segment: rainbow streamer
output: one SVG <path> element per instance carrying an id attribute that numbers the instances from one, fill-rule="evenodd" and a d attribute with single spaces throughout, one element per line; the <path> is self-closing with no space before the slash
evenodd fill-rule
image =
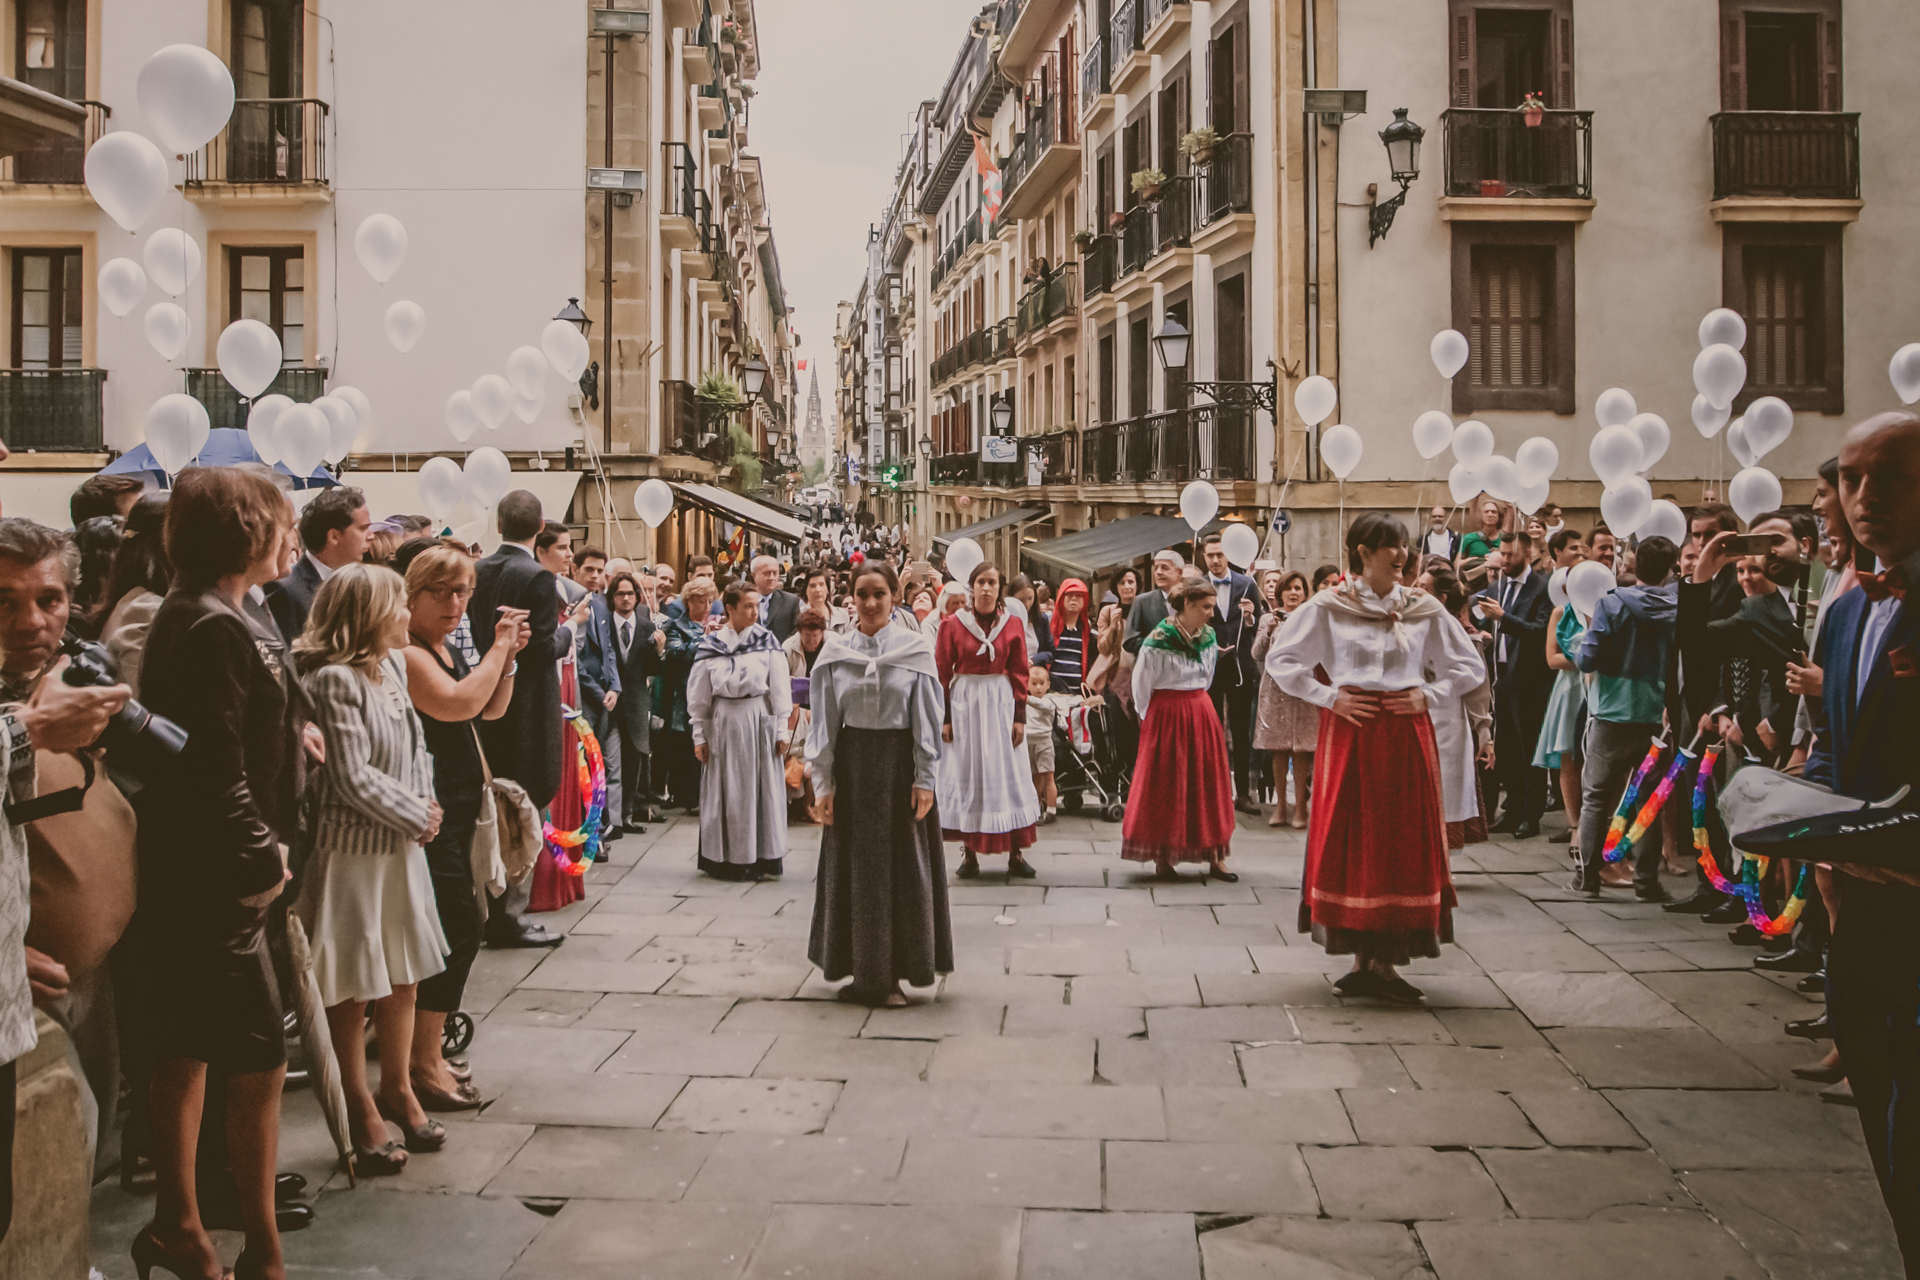
<path id="1" fill-rule="evenodd" d="M 1656 818 L 1675 786 L 1680 776 L 1695 758 L 1688 750 L 1681 749 L 1676 752 L 1673 762 L 1651 796 L 1637 814 L 1632 825 L 1618 844 L 1610 849 L 1602 850 L 1606 862 L 1617 862 L 1626 856 L 1643 836 Z"/>
<path id="2" fill-rule="evenodd" d="M 1603 856 L 1607 862 L 1618 862 L 1631 848 L 1631 843 L 1624 849 L 1616 850 L 1627 830 L 1646 780 L 1657 766 L 1665 748 L 1664 740 L 1656 736 L 1650 745 L 1649 751 L 1631 777 L 1618 809 L 1610 823 L 1603 848 Z"/>
<path id="3" fill-rule="evenodd" d="M 543 825 L 545 846 L 559 867 L 571 875 L 582 876 L 599 854 L 601 845 L 600 830 L 606 799 L 606 769 L 600 746 L 583 713 L 571 707 L 563 707 L 563 716 L 573 724 L 577 737 L 577 768 L 581 792 L 588 800 L 580 827 L 572 831 L 561 831 L 549 820 Z"/>
<path id="4" fill-rule="evenodd" d="M 1759 884 L 1767 872 L 1770 860 L 1737 854 L 1742 860 L 1739 882 L 1732 881 L 1721 875 L 1712 852 L 1707 825 L 1708 795 L 1718 748 L 1709 748 L 1702 761 L 1692 800 L 1693 841 L 1701 869 L 1714 888 L 1741 901 L 1754 928 L 1766 936 L 1781 936 L 1791 931 L 1806 906 L 1806 889 L 1810 868 L 1809 864 L 1801 864 L 1792 892 L 1778 917 L 1769 915 L 1765 908 Z"/>

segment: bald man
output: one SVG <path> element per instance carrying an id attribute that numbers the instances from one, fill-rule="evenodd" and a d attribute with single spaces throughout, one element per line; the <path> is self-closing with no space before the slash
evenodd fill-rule
<path id="1" fill-rule="evenodd" d="M 1907 786 L 1920 795 L 1920 736 L 1912 728 L 1920 716 L 1920 592 L 1908 594 L 1920 577 L 1920 417 L 1894 411 L 1865 420 L 1848 431 L 1839 456 L 1839 499 L 1856 542 L 1879 559 L 1880 573 L 1861 572 L 1861 584 L 1829 604 L 1812 663 L 1820 668 L 1828 729 L 1819 735 L 1806 763 L 1805 778 L 1862 801 L 1883 801 Z M 1827 963 L 1829 1024 L 1856 1101 L 1865 1141 L 1905 1258 L 1907 1277 L 1920 1277 L 1920 927 L 1920 876 L 1844 864 L 1835 868 L 1839 902 Z"/>
<path id="2" fill-rule="evenodd" d="M 781 564 L 771 556 L 762 555 L 754 558 L 750 565 L 750 576 L 759 598 L 759 619 L 782 643 L 795 633 L 801 605 L 800 597 L 780 588 Z"/>

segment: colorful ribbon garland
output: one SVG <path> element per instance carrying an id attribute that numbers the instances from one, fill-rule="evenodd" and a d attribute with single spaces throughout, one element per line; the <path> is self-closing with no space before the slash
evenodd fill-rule
<path id="1" fill-rule="evenodd" d="M 1657 766 L 1665 750 L 1665 741 L 1656 736 L 1650 745 L 1648 753 L 1631 776 L 1618 809 L 1610 823 L 1603 848 L 1604 860 L 1610 863 L 1619 861 L 1631 850 L 1633 839 L 1627 840 L 1625 848 L 1620 847 L 1628 830 L 1630 817 L 1634 814 L 1643 787 L 1647 778 Z"/>
<path id="2" fill-rule="evenodd" d="M 1703 757 L 1692 800 L 1693 842 L 1701 869 L 1714 888 L 1741 901 L 1747 912 L 1749 923 L 1764 935 L 1777 937 L 1790 932 L 1805 908 L 1810 864 L 1801 863 L 1794 887 L 1779 916 L 1770 916 L 1765 909 L 1759 882 L 1766 875 L 1770 860 L 1735 853 L 1742 859 L 1739 881 L 1731 881 L 1721 874 L 1712 852 L 1707 825 L 1707 805 L 1718 748 L 1710 747 Z"/>
<path id="3" fill-rule="evenodd" d="M 1689 750 L 1678 749 L 1671 765 L 1651 796 L 1635 817 L 1633 824 L 1618 843 L 1611 848 L 1603 848 L 1603 856 L 1607 862 L 1616 862 L 1624 858 L 1642 837 L 1657 817 L 1675 786 L 1680 776 L 1695 758 Z"/>
<path id="4" fill-rule="evenodd" d="M 583 713 L 571 707 L 563 707 L 563 715 L 574 727 L 577 738 L 577 766 L 580 789 L 587 802 L 581 826 L 571 831 L 561 831 L 549 820 L 543 825 L 545 846 L 561 870 L 580 877 L 599 856 L 601 844 L 600 830 L 606 799 L 606 769 L 600 746 Z"/>

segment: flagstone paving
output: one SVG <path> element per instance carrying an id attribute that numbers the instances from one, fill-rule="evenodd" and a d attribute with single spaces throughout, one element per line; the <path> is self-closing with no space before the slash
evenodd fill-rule
<path id="1" fill-rule="evenodd" d="M 911 1009 L 870 1011 L 840 1003 L 805 958 L 818 830 L 795 827 L 784 881 L 721 885 L 693 873 L 698 828 L 685 817 L 624 838 L 588 877 L 589 899 L 546 920 L 571 936 L 557 952 L 483 952 L 467 997 L 478 1027 L 469 1058 L 490 1105 L 449 1121 L 449 1144 L 396 1177 L 346 1186 L 310 1094 L 289 1093 L 281 1162 L 317 1187 L 315 1225 L 286 1239 L 291 1274 L 304 1280 L 748 1280 L 832 1277 L 836 1280 L 1255 1280 L 1260 1277 L 1498 1280 L 1896 1277 L 1898 1257 L 1852 1112 L 1824 1105 L 1786 1069 L 1814 1055 L 1778 1027 L 1818 1009 L 1788 978 L 1757 974 L 1720 928 L 1633 902 L 1568 900 L 1560 852 L 1540 840 L 1483 845 L 1455 855 L 1459 946 L 1408 971 L 1430 997 L 1424 1010 L 1342 1002 L 1330 984 L 1346 967 L 1295 932 L 1302 837 L 1244 818 L 1234 848 L 1239 884 L 1159 885 L 1119 858 L 1116 826 L 1064 816 L 1034 851 L 1037 882 L 952 882 L 957 972 Z M 94 1195 L 94 1264 L 108 1280 L 132 1276 L 126 1248 L 153 1203 L 108 1181 Z"/>

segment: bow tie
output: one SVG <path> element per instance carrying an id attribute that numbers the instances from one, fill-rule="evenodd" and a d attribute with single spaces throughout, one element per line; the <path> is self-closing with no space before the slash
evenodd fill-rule
<path id="1" fill-rule="evenodd" d="M 1910 584 L 1908 576 L 1902 566 L 1896 566 L 1881 573 L 1859 572 L 1858 577 L 1861 586 L 1870 602 L 1878 602 L 1891 597 L 1904 601 L 1905 592 Z"/>

